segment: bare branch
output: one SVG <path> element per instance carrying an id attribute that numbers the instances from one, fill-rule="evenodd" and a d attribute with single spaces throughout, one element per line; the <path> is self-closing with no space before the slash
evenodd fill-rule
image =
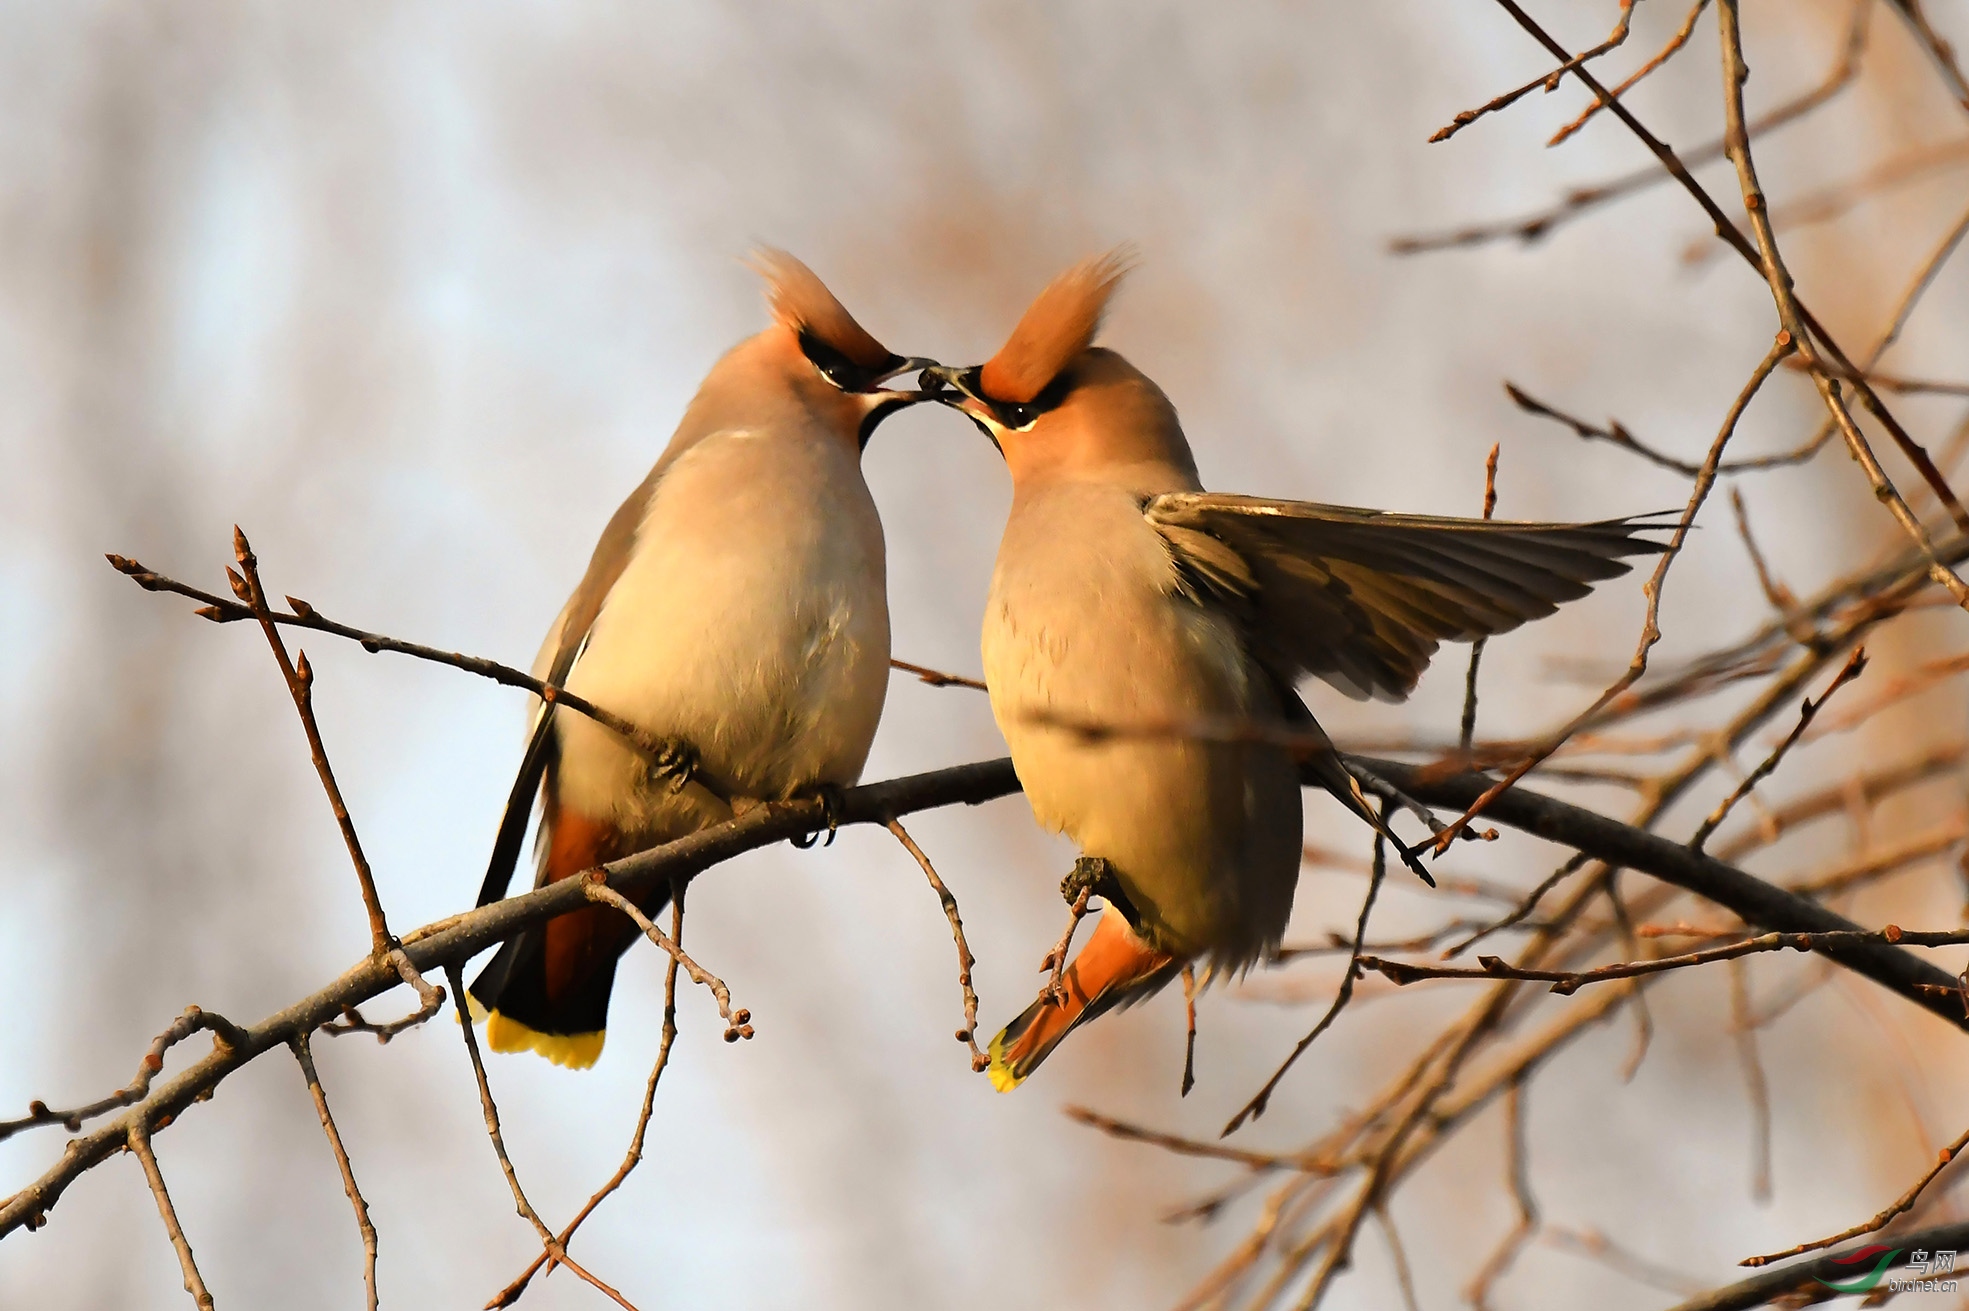
<path id="1" fill-rule="evenodd" d="M 149 1126 L 141 1116 L 131 1119 L 125 1134 L 129 1150 L 139 1158 L 170 1240 L 180 1262 L 186 1291 L 202 1311 L 213 1311 L 214 1301 L 197 1268 L 192 1250 L 183 1232 L 151 1146 Z"/>
<path id="2" fill-rule="evenodd" d="M 920 681 L 933 687 L 954 686 L 983 691 L 988 689 L 984 682 L 966 676 L 951 674 L 902 660 L 892 658 L 889 663 L 892 668 L 915 675 Z"/>
<path id="3" fill-rule="evenodd" d="M 1748 1258 L 1738 1264 L 1749 1267 L 1758 1267 L 1793 1256 L 1831 1246 L 1849 1239 L 1866 1235 L 1883 1228 L 1894 1218 L 1911 1210 L 1927 1187 L 1942 1173 L 1969 1142 L 1969 1129 L 1939 1152 L 1936 1162 L 1900 1197 L 1869 1219 L 1827 1237 L 1800 1244 L 1776 1253 Z"/>
<path id="4" fill-rule="evenodd" d="M 1792 729 L 1767 756 L 1705 819 L 1688 843 L 1693 850 L 1700 851 L 1708 839 L 1736 805 L 1753 791 L 1757 784 L 1770 775 L 1811 724 L 1818 712 L 1840 688 L 1858 677 L 1866 667 L 1865 647 L 1855 647 L 1846 664 L 1825 691 L 1816 701 L 1808 699 L 1802 704 L 1798 720 Z"/>
<path id="5" fill-rule="evenodd" d="M 1447 140 L 1482 116 L 1507 108 L 1528 93 L 1543 86 L 1547 94 L 1557 89 L 1563 74 L 1593 59 L 1605 54 L 1624 43 L 1630 28 L 1634 0 L 1619 0 L 1619 13 L 1615 27 L 1606 41 L 1579 54 L 1568 58 L 1557 68 L 1474 109 L 1461 112 L 1447 125 L 1430 136 L 1429 141 L 1434 144 Z"/>
<path id="6" fill-rule="evenodd" d="M 1594 425 L 1557 409 L 1533 397 L 1513 383 L 1505 381 L 1505 390 L 1514 403 L 1529 413 L 1554 420 L 1566 426 L 1584 440 L 1606 442 L 1627 450 L 1658 466 L 1690 478 L 1701 476 L 1702 466 L 1674 458 L 1642 442 L 1617 420 L 1612 420 L 1604 427 Z M 1810 459 L 1829 441 L 1832 431 L 1828 426 L 1809 441 L 1794 450 L 1770 456 L 1719 462 L 1716 472 L 1720 474 L 1757 471 L 1801 463 Z"/>
<path id="7" fill-rule="evenodd" d="M 337 1162 L 346 1194 L 353 1208 L 364 1252 L 364 1280 L 367 1308 L 376 1311 L 378 1304 L 376 1273 L 378 1238 L 370 1217 L 368 1206 L 354 1176 L 351 1162 L 331 1113 L 312 1055 L 307 1034 L 303 1033 L 290 1038 L 289 1043 L 306 1081 L 320 1121 Z"/>
<path id="8" fill-rule="evenodd" d="M 614 1175 L 596 1191 L 557 1237 L 563 1251 L 577 1229 L 602 1202 L 622 1185 L 640 1163 L 648 1124 L 652 1116 L 655 1096 L 678 1032 L 676 1024 L 676 992 L 680 957 L 671 955 L 666 965 L 663 1020 L 658 1054 L 649 1076 L 633 1133 L 624 1158 Z M 556 1260 L 545 1247 L 524 1272 L 487 1303 L 484 1311 L 494 1311 L 517 1302 L 536 1273 Z M 672 889 L 672 940 L 681 946 L 684 887 L 679 883 Z"/>
<path id="9" fill-rule="evenodd" d="M 236 594 L 252 611 L 267 638 L 301 720 L 313 762 L 353 864 L 370 925 L 373 951 L 380 956 L 390 951 L 393 941 L 375 885 L 373 875 L 329 762 L 312 707 L 311 693 L 313 677 L 304 652 L 291 661 L 273 620 L 259 576 L 256 559 L 242 530 L 234 525 L 234 549 L 240 572 L 227 571 Z"/>
<path id="10" fill-rule="evenodd" d="M 691 753 L 685 745 L 652 737 L 635 724 L 566 690 L 499 662 L 417 644 L 329 620 L 306 602 L 288 595 L 291 614 L 268 610 L 265 617 L 270 623 L 329 633 L 354 641 L 371 653 L 388 651 L 455 668 L 509 686 L 525 689 L 548 703 L 580 713 L 607 728 L 648 759 L 656 772 L 712 789 L 688 770 Z M 224 623 L 259 617 L 251 606 L 235 602 L 152 571 L 133 559 L 111 554 L 105 557 L 112 566 L 146 590 L 181 595 L 204 603 L 196 613 L 214 622 Z"/>
<path id="11" fill-rule="evenodd" d="M 1484 638 L 1478 638 L 1472 645 L 1465 683 L 1465 694 L 1459 729 L 1459 749 L 1466 754 L 1471 750 L 1474 737 L 1479 667 L 1486 644 Z M 1502 443 L 1494 443 L 1486 459 L 1482 518 L 1489 521 L 1493 516 L 1496 504 L 1496 476 Z"/>
<path id="12" fill-rule="evenodd" d="M 1476 224 L 1441 233 L 1400 236 L 1389 241 L 1392 254 L 1407 255 L 1471 246 L 1508 239 L 1534 243 L 1560 226 L 1606 204 L 1666 182 L 1677 174 L 1648 166 L 1601 182 L 1573 187 L 1558 204 L 1531 215 L 1502 221 Z M 1867 20 L 1874 0 L 1855 0 L 1843 44 L 1825 78 L 1810 90 L 1760 116 L 1750 127 L 1751 136 L 1760 136 L 1805 117 L 1843 92 L 1857 77 L 1867 38 Z M 1724 139 L 1718 138 L 1681 153 L 1680 160 L 1691 168 L 1724 158 Z M 1588 87 L 1597 92 L 1594 110 L 1614 104 L 1615 94 L 1602 90 L 1589 80 Z M 1546 37 L 1542 41 L 1550 51 L 1557 45 Z"/>
<path id="13" fill-rule="evenodd" d="M 1611 96 L 1616 99 L 1662 66 L 1685 46 L 1693 32 L 1696 23 L 1711 0 L 1695 0 L 1682 25 L 1661 51 L 1612 89 Z M 1580 130 L 1601 109 L 1601 102 L 1595 100 L 1576 118 L 1558 130 L 1547 142 L 1548 148 L 1558 146 Z"/>
<path id="14" fill-rule="evenodd" d="M 989 1066 L 990 1058 L 976 1043 L 976 1031 L 979 1000 L 973 987 L 971 974 L 975 961 L 965 937 L 957 902 L 926 855 L 897 820 L 890 818 L 885 825 L 917 862 L 937 895 L 951 929 L 958 956 L 960 986 L 964 1010 L 964 1024 L 956 1033 L 957 1040 L 967 1044 L 971 1052 L 973 1072 L 981 1072 Z"/>
<path id="15" fill-rule="evenodd" d="M 1297 1043 L 1291 1052 L 1252 1098 L 1234 1115 L 1221 1132 L 1221 1136 L 1228 1136 L 1248 1121 L 1264 1113 L 1272 1093 L 1296 1061 L 1335 1020 L 1351 999 L 1364 959 L 1362 951 L 1371 913 L 1386 872 L 1386 846 L 1384 837 L 1377 831 L 1374 841 L 1372 873 L 1359 916 L 1347 968 L 1331 1005 L 1311 1031 Z"/>
<path id="16" fill-rule="evenodd" d="M 749 1010 L 733 1008 L 728 987 L 720 979 L 706 971 L 686 954 L 679 943 L 661 930 L 631 901 L 608 884 L 605 866 L 590 871 L 580 880 L 588 900 L 613 907 L 629 917 L 646 937 L 686 971 L 694 982 L 710 990 L 727 1025 L 722 1038 L 728 1043 L 753 1037 Z"/>
<path id="17" fill-rule="evenodd" d="M 450 964 L 447 969 L 459 1025 L 472 1065 L 478 1088 L 487 1134 L 513 1196 L 517 1212 L 533 1226 L 543 1245 L 553 1258 L 627 1311 L 637 1311 L 619 1292 L 593 1275 L 569 1257 L 559 1239 L 546 1227 L 526 1197 L 503 1142 L 498 1113 L 478 1048 L 475 1028 L 465 1004 L 466 989 L 458 965 Z"/>
<path id="18" fill-rule="evenodd" d="M 1669 541 L 1643 591 L 1648 603 L 1642 631 L 1628 669 L 1589 706 L 1558 731 L 1539 744 L 1503 779 L 1490 787 L 1436 837 L 1435 850 L 1440 855 L 1463 830 L 1493 802 L 1557 750 L 1573 734 L 1583 728 L 1639 680 L 1647 669 L 1650 650 L 1660 639 L 1659 608 L 1666 577 L 1686 541 L 1689 529 L 1712 486 L 1725 448 L 1749 404 L 1780 361 L 1795 348 L 1792 335 L 1781 331 L 1731 406 L 1695 480 L 1694 488 Z M 1499 0 L 1513 9 L 1510 0 Z"/>
<path id="19" fill-rule="evenodd" d="M 1516 1225 L 1484 1263 L 1464 1292 L 1477 1311 L 1490 1311 L 1489 1294 L 1496 1281 L 1509 1271 L 1524 1248 L 1540 1230 L 1540 1214 L 1529 1182 L 1529 1160 L 1525 1122 L 1526 1085 L 1522 1077 L 1511 1081 L 1506 1101 L 1507 1142 L 1506 1147 L 1509 1183 L 1519 1215 Z"/>
<path id="20" fill-rule="evenodd" d="M 1041 972 L 1050 971 L 1050 979 L 1041 996 L 1054 1005 L 1064 1005 L 1067 999 L 1064 983 L 1064 974 L 1073 937 L 1078 925 L 1088 912 L 1088 904 L 1093 889 L 1088 886 L 1082 886 L 1071 905 L 1068 924 L 1061 937 L 1041 963 Z"/>
<path id="21" fill-rule="evenodd" d="M 50 1124 L 61 1124 L 71 1133 L 80 1132 L 84 1121 L 142 1100 L 148 1094 L 152 1079 L 163 1069 L 163 1057 L 170 1048 L 196 1032 L 209 1031 L 229 1046 L 238 1046 L 240 1030 L 221 1015 L 190 1005 L 157 1037 L 141 1060 L 136 1074 L 128 1085 L 107 1097 L 69 1110 L 54 1110 L 37 1100 L 30 1103 L 28 1117 L 0 1123 L 0 1141 L 25 1129 Z"/>
<path id="22" fill-rule="evenodd" d="M 1741 958 L 1729 961 L 1731 1029 L 1750 1100 L 1753 1117 L 1753 1136 L 1752 1197 L 1759 1201 L 1769 1201 L 1772 1191 L 1771 1166 L 1771 1110 L 1768 1084 L 1759 1052 L 1748 988 L 1747 968 Z"/>

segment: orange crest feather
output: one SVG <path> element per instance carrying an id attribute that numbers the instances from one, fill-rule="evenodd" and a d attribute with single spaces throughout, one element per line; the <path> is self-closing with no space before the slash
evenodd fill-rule
<path id="1" fill-rule="evenodd" d="M 1076 358 L 1092 345 L 1110 297 L 1134 263 L 1133 249 L 1125 245 L 1075 265 L 1057 277 L 1035 299 L 1001 349 L 983 367 L 979 382 L 985 394 L 996 400 L 1030 403 Z"/>
<path id="2" fill-rule="evenodd" d="M 775 320 L 796 333 L 809 333 L 854 363 L 875 370 L 895 359 L 894 354 L 861 327 L 809 267 L 788 252 L 775 248 L 761 248 L 747 262 L 766 282 L 769 303 Z"/>

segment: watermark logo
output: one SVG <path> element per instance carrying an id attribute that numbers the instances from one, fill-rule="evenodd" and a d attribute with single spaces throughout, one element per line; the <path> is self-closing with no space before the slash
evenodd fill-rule
<path id="1" fill-rule="evenodd" d="M 1816 1279 L 1825 1287 L 1841 1294 L 1853 1294 L 1871 1292 L 1885 1280 L 1888 1268 L 1903 1250 L 1875 1244 L 1831 1260 L 1832 1265 L 1851 1268 L 1854 1273 L 1849 1277 L 1837 1280 Z M 1930 1252 L 1924 1248 L 1911 1251 L 1906 1266 L 1898 1273 L 1906 1277 L 1887 1280 L 1890 1290 L 1897 1292 L 1930 1291 L 1956 1291 L 1956 1280 L 1937 1281 L 1939 1277 L 1954 1274 L 1958 1252 L 1954 1250 Z"/>
<path id="2" fill-rule="evenodd" d="M 1831 1263 L 1838 1266 L 1863 1268 L 1870 1262 L 1872 1267 L 1863 1274 L 1839 1281 L 1831 1281 L 1820 1278 L 1816 1281 L 1838 1293 L 1861 1293 L 1871 1291 L 1881 1282 L 1890 1263 L 1904 1249 L 1891 1249 L 1881 1245 L 1869 1245 L 1842 1257 L 1833 1258 Z"/>

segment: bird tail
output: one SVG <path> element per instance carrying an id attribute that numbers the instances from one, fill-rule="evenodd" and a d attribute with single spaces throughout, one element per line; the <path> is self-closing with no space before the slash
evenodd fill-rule
<path id="1" fill-rule="evenodd" d="M 1044 994 L 994 1037 L 989 1046 L 988 1075 L 997 1091 L 1009 1092 L 1027 1078 L 1071 1030 L 1115 1007 L 1128 1005 L 1154 994 L 1178 972 L 1181 962 L 1144 942 L 1113 905 L 1106 906 L 1091 937 L 1062 977 L 1064 998 Z"/>
<path id="2" fill-rule="evenodd" d="M 487 1046 L 498 1052 L 533 1051 L 557 1064 L 578 1068 L 592 1067 L 602 1050 L 609 1002 L 618 962 L 638 935 L 632 920 L 611 907 L 588 906 L 525 929 L 506 941 L 468 989 L 476 1009 L 485 1012 Z M 550 811 L 540 887 L 592 868 L 615 853 L 615 835 L 606 824 L 569 811 Z M 669 901 L 668 889 L 658 889 L 642 910 L 655 917 Z"/>
<path id="3" fill-rule="evenodd" d="M 495 1052 L 536 1052 L 555 1064 L 580 1069 L 594 1065 L 604 1044 L 608 1004 L 619 957 L 610 952 L 567 989 L 549 989 L 547 925 L 527 929 L 503 943 L 489 964 L 468 987 L 474 1019 L 484 1018 L 487 1045 Z M 594 915 L 598 907 L 581 910 L 562 919 Z"/>
<path id="4" fill-rule="evenodd" d="M 1411 846 L 1402 840 L 1368 801 L 1358 781 L 1348 769 L 1324 731 L 1295 690 L 1281 687 L 1282 710 L 1287 721 L 1293 728 L 1317 737 L 1318 746 L 1295 752 L 1303 785 L 1317 785 L 1325 790 L 1390 844 L 1406 866 L 1428 886 L 1436 887 L 1435 880 L 1420 860 L 1418 854 L 1427 844 Z"/>
<path id="5" fill-rule="evenodd" d="M 1304 757 L 1301 761 L 1302 781 L 1315 783 L 1323 788 L 1391 845 L 1405 865 L 1429 887 L 1436 887 L 1436 881 L 1420 860 L 1419 852 L 1427 848 L 1426 841 L 1412 846 L 1402 840 L 1367 801 L 1359 782 L 1335 753 L 1330 750 Z"/>

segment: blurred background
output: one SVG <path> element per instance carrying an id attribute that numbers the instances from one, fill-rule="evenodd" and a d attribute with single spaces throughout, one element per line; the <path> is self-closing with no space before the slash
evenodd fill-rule
<path id="1" fill-rule="evenodd" d="M 886 344 L 956 362 L 985 357 L 1053 272 L 1124 239 L 1143 252 L 1106 335 L 1172 393 L 1211 487 L 1410 510 L 1475 514 L 1490 444 L 1502 442 L 1501 516 L 1591 518 L 1679 506 L 1687 481 L 1514 409 L 1502 381 L 1697 460 L 1775 327 L 1767 289 L 1733 258 L 1687 259 L 1707 230 L 1686 195 L 1660 187 L 1526 244 L 1395 257 L 1391 237 L 1521 213 L 1648 159 L 1618 124 L 1599 119 L 1558 151 L 1542 142 L 1586 103 L 1571 84 L 1430 146 L 1431 131 L 1550 62 L 1495 6 L 1435 0 L 1247 6 L 834 3 L 826 6 L 7 2 L 0 10 L 0 1114 L 89 1099 L 127 1081 L 150 1038 L 190 1002 L 251 1022 L 325 982 L 365 951 L 361 904 L 277 671 L 255 631 L 213 627 L 112 573 L 106 550 L 220 591 L 235 521 L 253 538 L 268 584 L 351 624 L 525 665 L 618 500 L 643 476 L 710 362 L 766 319 L 744 252 L 762 242 L 797 252 Z M 753 852 L 692 890 L 689 943 L 755 1015 L 756 1041 L 727 1047 L 708 997 L 688 992 L 641 1170 L 581 1231 L 574 1253 L 641 1306 L 1168 1306 L 1249 1230 L 1248 1205 L 1202 1227 L 1161 1218 L 1237 1169 L 1110 1140 L 1064 1117 L 1069 1102 L 1209 1137 L 1327 1005 L 1338 969 L 1315 961 L 1204 996 L 1197 1091 L 1179 1101 L 1183 1000 L 1173 992 L 1079 1034 L 1016 1096 L 996 1096 L 950 1038 L 961 1014 L 945 920 L 911 858 L 880 830 L 851 829 L 828 849 Z M 1549 1220 L 1605 1235 L 1700 1284 L 1727 1282 L 1738 1258 L 1838 1228 L 1885 1205 L 1957 1131 L 1969 1071 L 1938 1025 L 1862 985 L 1827 990 L 1763 1036 L 1775 1119 L 1773 1199 L 1751 1198 L 1748 1105 L 1718 984 L 1669 982 L 1653 992 L 1657 1038 L 1635 1078 L 1621 1081 L 1632 1026 L 1614 1023 L 1565 1052 L 1532 1090 L 1531 1171 Z M 487 682 L 324 638 L 307 642 L 324 735 L 398 930 L 468 907 L 521 749 L 523 698 Z M 396 1040 L 318 1037 L 315 1054 L 379 1229 L 386 1306 L 478 1306 L 538 1250 L 498 1176 L 451 1023 Z M 265 1058 L 157 1139 L 158 1157 L 220 1306 L 355 1306 L 361 1253 L 333 1164 L 293 1062 Z M 924 406 L 884 425 L 866 459 L 888 534 L 896 655 L 967 675 L 1008 487 L 995 453 L 956 415 Z M 659 958 L 640 950 L 622 974 L 606 1054 L 589 1073 L 490 1058 L 515 1164 L 545 1219 L 563 1222 L 620 1160 L 658 1035 Z M 1032 998 L 1071 854 L 1011 800 L 909 821 L 964 908 L 988 1033 Z M 42 1230 L 0 1243 L 0 1304 L 25 1308 L 180 1306 L 180 1275 L 135 1161 L 119 1157 L 74 1185 Z M 1882 7 L 1853 87 L 1759 151 L 1771 195 L 1802 197 L 1913 149 L 1949 149 L 1969 125 L 1902 24 Z M 1921 170 L 1785 237 L 1804 294 L 1852 351 L 1869 341 L 1969 195 L 1969 168 Z M 1633 578 L 1489 648 L 1481 716 L 1487 735 L 1542 730 L 1581 709 L 1630 656 L 1644 606 Z M 1395 1204 L 1423 1305 L 1449 1305 L 1513 1219 L 1495 1113 L 1440 1154 Z M 1287 1147 L 1331 1127 L 1471 995 L 1425 990 L 1351 1010 L 1288 1080 L 1249 1143 Z M 1763 547 L 1801 594 L 1897 541 L 1850 462 L 1836 452 L 1745 486 Z M 1667 591 L 1663 664 L 1756 627 L 1768 615 L 1719 493 Z M 982 696 L 896 677 L 869 779 L 1002 754 Z M 1807 90 L 1835 65 L 1852 8 L 1842 0 L 1746 0 L 1753 110 Z M 1498 1288 L 1505 1306 L 1661 1307 L 1673 1296 L 1545 1243 Z M 1721 127 L 1714 19 L 1629 102 L 1666 139 L 1694 144 Z M 1465 657 L 1452 647 L 1404 707 L 1311 697 L 1339 737 L 1454 739 Z M 1947 688 L 1785 767 L 1788 788 L 1962 732 L 1961 692 Z M 1901 373 L 1957 376 L 1969 354 L 1969 272 L 1946 269 L 1890 360 Z M 1793 447 L 1823 416 L 1808 381 L 1781 375 L 1748 414 L 1737 453 Z M 1292 937 L 1352 929 L 1359 874 L 1308 870 Z M 1541 843 L 1515 835 L 1444 864 L 1528 886 L 1556 863 Z M 1329 1306 L 1394 1305 L 1388 1249 L 1371 1229 Z M 1940 876 L 1867 904 L 1939 928 L 1959 921 L 1961 886 Z M 1898 627 L 1875 655 L 1908 664 L 1961 642 L 1960 613 Z M 62 1139 L 45 1129 L 0 1143 L 0 1193 L 46 1169 Z M 1614 4 L 1543 4 L 1554 33 L 1576 50 L 1606 35 Z M 1319 795 L 1307 800 L 1309 840 L 1364 857 L 1365 834 Z M 1933 446 L 1957 424 L 1960 399 L 1908 396 L 1895 408 Z M 1379 923 L 1391 934 L 1441 918 L 1440 903 L 1396 880 Z M 1629 69 L 1682 21 L 1660 2 L 1638 5 Z M 524 1306 L 596 1306 L 598 1296 L 564 1272 L 534 1284 Z M 1821 830 L 1790 866 L 1872 839 Z M 1956 778 L 1907 812 L 1960 805 Z M 1946 35 L 1969 40 L 1960 8 L 1933 6 Z"/>

